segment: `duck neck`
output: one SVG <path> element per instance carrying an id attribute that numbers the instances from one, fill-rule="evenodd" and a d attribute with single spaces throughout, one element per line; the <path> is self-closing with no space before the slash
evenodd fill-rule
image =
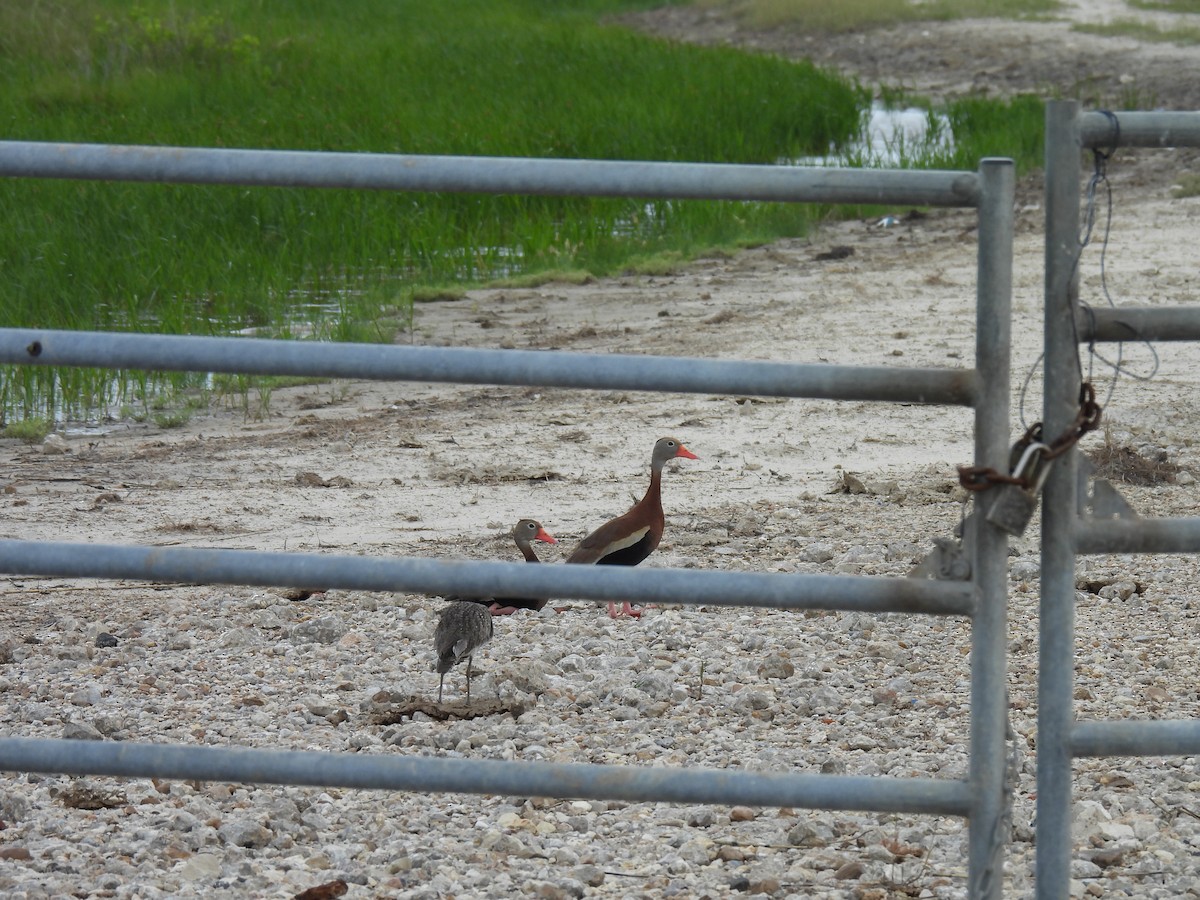
<path id="1" fill-rule="evenodd" d="M 653 507 L 656 506 L 661 507 L 661 489 L 662 465 L 652 467 L 651 479 L 647 491 L 638 505 L 644 507 L 649 506 Z"/>
<path id="2" fill-rule="evenodd" d="M 518 547 L 522 553 L 526 562 L 540 562 L 535 550 L 529 542 L 522 541 L 518 543 Z"/>

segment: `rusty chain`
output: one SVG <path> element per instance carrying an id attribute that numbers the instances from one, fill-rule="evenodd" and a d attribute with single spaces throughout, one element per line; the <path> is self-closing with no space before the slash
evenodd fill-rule
<path id="1" fill-rule="evenodd" d="M 1040 465 L 1057 458 L 1065 453 L 1087 433 L 1097 428 L 1101 420 L 1102 409 L 1096 401 L 1095 389 L 1090 382 L 1083 382 L 1080 388 L 1079 411 L 1073 421 L 1059 437 L 1039 451 Z M 961 487 L 969 491 L 980 492 L 999 484 L 1014 484 L 1027 489 L 1031 483 L 1030 476 L 1017 476 L 985 466 L 958 466 Z M 1031 443 L 1042 443 L 1043 427 L 1040 421 L 1030 426 L 1014 446 L 1010 459 L 1010 469 Z"/>

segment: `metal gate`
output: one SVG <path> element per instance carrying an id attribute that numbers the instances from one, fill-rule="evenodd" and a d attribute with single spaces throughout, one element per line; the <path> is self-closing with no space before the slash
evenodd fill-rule
<path id="1" fill-rule="evenodd" d="M 1008 535 L 976 515 L 970 521 L 971 577 L 962 581 L 581 567 L 404 558 L 398 559 L 0 540 L 0 573 L 258 585 L 303 583 L 364 590 L 655 601 L 676 603 L 956 615 L 972 619 L 969 771 L 966 779 L 760 774 L 727 770 L 488 761 L 258 750 L 5 737 L 0 740 L 1 770 L 579 798 L 753 805 L 954 815 L 969 818 L 969 893 L 977 898 L 1000 896 L 1002 852 L 1007 841 L 1005 641 Z M 447 348 L 324 344 L 152 335 L 0 329 L 0 363 L 544 386 L 863 400 L 970 406 L 975 409 L 975 465 L 1007 471 L 1009 450 L 1010 320 L 1014 178 L 1011 160 L 985 159 L 976 171 L 887 171 L 567 160 L 468 158 L 0 142 L 0 176 L 428 191 L 454 191 L 972 207 L 978 211 L 976 354 L 973 369 L 900 368 Z"/>
<path id="2" fill-rule="evenodd" d="M 1040 599 L 1037 768 L 1037 896 L 1046 900 L 1068 896 L 1071 852 L 1072 757 L 1200 754 L 1200 721 L 1073 721 L 1075 562 L 1076 554 L 1125 553 L 1200 553 L 1200 518 L 1154 519 L 1088 516 L 1081 512 L 1087 484 L 1080 485 L 1078 456 L 1073 448 L 1056 463 L 1046 483 L 1042 520 L 1042 590 Z M 1200 308 L 1127 307 L 1081 311 L 1078 293 L 1082 168 L 1081 151 L 1128 147 L 1200 146 L 1200 113 L 1102 112 L 1081 113 L 1075 101 L 1049 102 L 1046 113 L 1045 364 L 1044 422 L 1048 434 L 1058 434 L 1069 427 L 1079 411 L 1080 389 L 1079 344 L 1136 340 L 1200 340 Z"/>

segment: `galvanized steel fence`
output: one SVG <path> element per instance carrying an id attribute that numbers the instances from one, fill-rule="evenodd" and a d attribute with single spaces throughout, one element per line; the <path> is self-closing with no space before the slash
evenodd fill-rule
<path id="1" fill-rule="evenodd" d="M 418 347 L 306 344 L 259 340 L 0 329 L 0 363 L 333 376 L 349 378 L 530 385 L 952 404 L 975 408 L 975 465 L 1007 470 L 1009 449 L 1010 329 L 1014 176 L 1010 160 L 985 159 L 976 171 L 892 171 L 628 162 L 441 157 L 0 142 L 1 176 L 427 191 L 459 191 L 974 207 L 978 215 L 976 349 L 974 369 L 911 369 Z M 960 615 L 972 618 L 970 755 L 966 779 L 950 779 L 756 774 L 733 771 L 391 757 L 9 738 L 0 739 L 0 769 L 4 770 L 631 800 L 741 804 L 956 815 L 969 819 L 969 893 L 977 898 L 1001 895 L 1001 858 L 1007 839 L 1005 640 L 1008 535 L 976 515 L 970 520 L 971 578 L 962 581 L 574 567 L 409 558 L 390 559 L 0 540 L 0 573 L 267 585 L 306 583 L 370 590 L 634 600 L 700 604 Z"/>
<path id="2" fill-rule="evenodd" d="M 1087 491 L 1079 483 L 1079 460 L 1073 448 L 1056 462 L 1046 482 L 1043 504 L 1037 750 L 1037 897 L 1050 900 L 1070 895 L 1072 758 L 1086 756 L 1200 754 L 1200 721 L 1073 721 L 1075 564 L 1076 554 L 1119 553 L 1200 553 L 1200 519 L 1125 519 L 1083 515 L 1081 503 Z M 1058 434 L 1071 425 L 1079 410 L 1081 372 L 1079 343 L 1128 340 L 1200 340 L 1200 307 L 1081 309 L 1078 292 L 1083 150 L 1106 152 L 1121 147 L 1200 146 L 1200 113 L 1120 112 L 1081 112 L 1075 101 L 1049 102 L 1046 113 L 1045 356 L 1044 426 L 1047 434 Z"/>

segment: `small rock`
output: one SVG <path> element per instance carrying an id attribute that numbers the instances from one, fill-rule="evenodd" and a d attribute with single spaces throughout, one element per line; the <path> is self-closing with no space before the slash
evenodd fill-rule
<path id="1" fill-rule="evenodd" d="M 766 658 L 757 671 L 762 679 L 786 679 L 792 677 L 795 672 L 795 667 L 787 658 L 779 654 L 775 654 Z"/>
<path id="2" fill-rule="evenodd" d="M 1117 599 L 1123 601 L 1127 600 L 1137 592 L 1137 587 L 1134 582 L 1122 580 L 1103 587 L 1098 591 L 1098 596 L 1103 599 Z"/>
<path id="3" fill-rule="evenodd" d="M 724 861 L 743 861 L 747 859 L 747 851 L 742 847 L 731 845 L 722 845 L 718 851 L 717 857 Z"/>
<path id="4" fill-rule="evenodd" d="M 42 444 L 42 453 L 50 455 L 64 454 L 70 452 L 70 446 L 66 439 L 60 435 L 53 433 L 46 436 Z"/>
<path id="5" fill-rule="evenodd" d="M 815 543 L 808 546 L 801 551 L 800 557 L 803 561 L 813 563 L 823 563 L 827 562 L 833 558 L 835 554 L 831 546 L 825 543 Z"/>
<path id="6" fill-rule="evenodd" d="M 781 889 L 781 883 L 777 878 L 769 877 L 756 882 L 751 882 L 748 889 L 750 894 L 761 894 L 774 895 L 779 893 Z"/>
<path id="7" fill-rule="evenodd" d="M 848 739 L 845 745 L 847 749 L 867 751 L 874 750 L 879 747 L 879 743 L 877 739 L 867 734 L 857 734 Z"/>
<path id="8" fill-rule="evenodd" d="M 710 827 L 716 822 L 715 813 L 711 807 L 704 806 L 689 809 L 686 814 L 686 821 L 689 826 L 694 827 Z"/>
<path id="9" fill-rule="evenodd" d="M 865 870 L 863 863 L 857 861 L 853 861 L 843 865 L 835 871 L 834 878 L 840 880 L 856 880 L 862 877 Z"/>
<path id="10" fill-rule="evenodd" d="M 1031 581 L 1038 578 L 1040 574 L 1040 562 L 1030 559 L 1020 559 L 1015 561 L 1010 565 L 1009 570 L 1010 577 L 1015 580 L 1022 581 Z"/>
<path id="11" fill-rule="evenodd" d="M 0 822 L 4 822 L 9 824 L 23 820 L 30 812 L 30 800 L 21 793 L 0 793 Z"/>
<path id="12" fill-rule="evenodd" d="M 250 848 L 261 848 L 266 846 L 270 843 L 274 836 L 270 830 L 256 820 L 236 819 L 223 824 L 218 831 L 224 841 L 235 846 Z"/>
<path id="13" fill-rule="evenodd" d="M 336 643 L 346 632 L 347 628 L 341 620 L 334 616 L 324 616 L 299 623 L 291 629 L 290 637 L 293 641 L 326 644 Z"/>
<path id="14" fill-rule="evenodd" d="M 348 883 L 340 878 L 329 882 L 309 888 L 294 895 L 293 900 L 334 900 L 345 895 L 348 891 Z"/>
<path id="15" fill-rule="evenodd" d="M 64 725 L 62 738 L 73 740 L 102 740 L 103 736 L 96 728 L 89 724 L 76 721 L 71 721 Z"/>
<path id="16" fill-rule="evenodd" d="M 522 884 L 522 892 L 542 900 L 569 900 L 569 898 L 582 898 L 586 892 L 585 886 L 581 883 L 568 880 L 558 884 L 548 881 L 536 881 L 532 880 Z"/>
<path id="17" fill-rule="evenodd" d="M 88 810 L 111 809 L 123 807 L 129 803 L 125 791 L 119 788 L 111 788 L 86 780 L 79 780 L 71 783 L 61 789 L 51 790 L 51 795 L 67 808 Z"/>
<path id="18" fill-rule="evenodd" d="M 221 863 L 220 858 L 212 854 L 196 854 L 184 862 L 177 871 L 180 877 L 187 881 L 193 881 L 215 879 L 221 875 Z"/>
<path id="19" fill-rule="evenodd" d="M 334 710 L 334 706 L 320 697 L 316 696 L 311 696 L 304 698 L 303 703 L 307 709 L 312 715 L 320 717 L 328 717 Z"/>
<path id="20" fill-rule="evenodd" d="M 754 810 L 746 806 L 734 806 L 730 811 L 730 817 L 731 821 L 739 822 L 744 821 L 752 821 L 756 816 Z"/>
<path id="21" fill-rule="evenodd" d="M 32 855 L 27 848 L 19 846 L 6 846 L 0 848 L 0 859 L 24 861 L 28 861 L 32 859 Z"/>
<path id="22" fill-rule="evenodd" d="M 1091 862 L 1102 869 L 1106 869 L 1112 866 L 1119 866 L 1123 864 L 1126 850 L 1113 848 L 1098 851 L 1091 856 Z"/>
<path id="23" fill-rule="evenodd" d="M 95 646 L 99 648 L 109 648 L 118 646 L 118 639 L 112 634 L 105 632 L 100 632 L 95 639 Z"/>
<path id="24" fill-rule="evenodd" d="M 1099 866 L 1087 859 L 1072 859 L 1070 867 L 1072 877 L 1080 879 L 1087 878 L 1094 878 L 1100 876 L 1102 871 Z"/>
<path id="25" fill-rule="evenodd" d="M 772 697 L 763 691 L 747 689 L 740 691 L 734 695 L 731 705 L 737 710 L 744 713 L 756 710 L 765 710 L 772 706 Z"/>
<path id="26" fill-rule="evenodd" d="M 484 835 L 480 843 L 481 848 L 498 854 L 522 857 L 528 856 L 528 852 L 522 842 L 514 836 L 497 831 L 491 831 Z"/>
<path id="27" fill-rule="evenodd" d="M 605 882 L 605 874 L 603 870 L 594 865 L 583 865 L 575 868 L 572 872 L 573 878 L 591 887 L 597 887 L 601 885 Z"/>
<path id="28" fill-rule="evenodd" d="M 823 846 L 824 842 L 819 835 L 817 828 L 808 822 L 800 822 L 788 831 L 787 837 L 788 843 L 794 846 Z"/>

